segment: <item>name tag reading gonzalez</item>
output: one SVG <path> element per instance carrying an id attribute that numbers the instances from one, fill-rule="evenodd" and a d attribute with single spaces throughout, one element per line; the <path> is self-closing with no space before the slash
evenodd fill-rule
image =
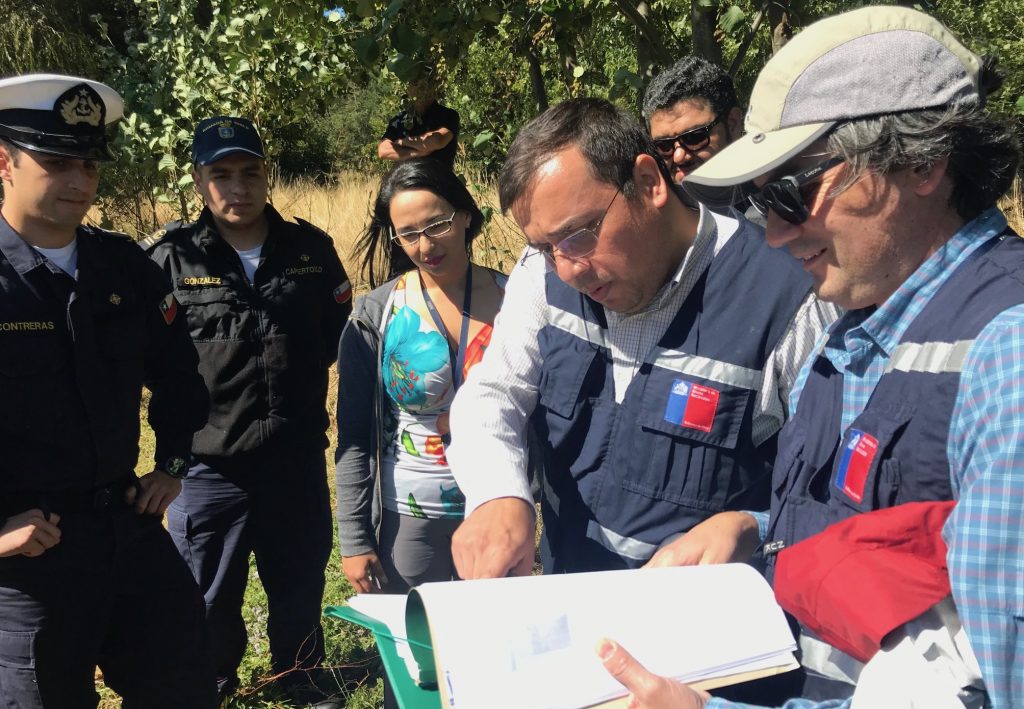
<path id="1" fill-rule="evenodd" d="M 712 430 L 720 395 L 719 391 L 707 386 L 683 380 L 675 380 L 672 385 L 663 420 L 689 428 L 707 432 Z"/>

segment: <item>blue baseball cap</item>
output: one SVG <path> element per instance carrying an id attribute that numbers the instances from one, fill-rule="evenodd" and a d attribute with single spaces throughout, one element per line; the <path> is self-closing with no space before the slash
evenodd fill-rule
<path id="1" fill-rule="evenodd" d="M 265 155 L 261 139 L 252 122 L 245 118 L 226 116 L 218 116 L 202 120 L 196 127 L 192 145 L 192 159 L 195 164 L 208 165 L 232 154 L 242 153 L 265 159 Z"/>

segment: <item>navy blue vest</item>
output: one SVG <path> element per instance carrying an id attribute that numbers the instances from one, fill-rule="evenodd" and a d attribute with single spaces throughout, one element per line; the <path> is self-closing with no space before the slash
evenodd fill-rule
<path id="1" fill-rule="evenodd" d="M 547 275 L 548 324 L 538 333 L 542 367 L 534 423 L 545 446 L 544 537 L 541 548 L 546 572 L 598 570 L 640 566 L 666 537 L 684 531 L 717 512 L 729 509 L 765 509 L 768 500 L 775 436 L 755 447 L 751 435 L 753 412 L 764 365 L 809 290 L 810 281 L 790 255 L 767 248 L 760 228 L 743 221 L 741 229 L 728 241 L 693 288 L 656 347 L 647 356 L 620 403 L 615 402 L 611 355 L 604 343 L 606 320 L 602 307 L 562 282 L 553 272 Z"/>
<path id="2" fill-rule="evenodd" d="M 944 284 L 907 329 L 863 411 L 845 431 L 840 431 L 844 378 L 824 356 L 817 356 L 798 400 L 797 409 L 779 436 L 766 547 L 768 579 L 773 577 L 776 552 L 857 513 L 875 510 L 915 501 L 953 500 L 947 449 L 948 436 L 963 364 L 974 339 L 997 314 L 1024 301 L 1024 241 L 1008 230 L 977 249 Z"/>

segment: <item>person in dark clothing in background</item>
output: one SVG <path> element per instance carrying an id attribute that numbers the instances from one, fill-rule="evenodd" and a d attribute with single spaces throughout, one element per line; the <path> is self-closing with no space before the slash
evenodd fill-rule
<path id="1" fill-rule="evenodd" d="M 410 83 L 408 90 L 409 107 L 392 117 L 378 146 L 378 156 L 382 159 L 397 161 L 421 157 L 432 157 L 444 162 L 449 168 L 453 170 L 457 148 L 460 118 L 458 112 L 436 102 L 436 88 L 429 76 Z"/>

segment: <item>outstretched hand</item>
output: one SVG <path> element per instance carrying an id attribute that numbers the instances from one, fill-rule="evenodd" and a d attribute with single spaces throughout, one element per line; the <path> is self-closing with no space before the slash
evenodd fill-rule
<path id="1" fill-rule="evenodd" d="M 508 497 L 491 500 L 475 509 L 458 528 L 453 537 L 452 550 L 454 562 L 459 575 L 462 579 L 499 578 L 509 575 L 520 576 L 529 575 L 532 569 L 534 553 L 535 512 L 533 506 L 520 498 Z"/>

